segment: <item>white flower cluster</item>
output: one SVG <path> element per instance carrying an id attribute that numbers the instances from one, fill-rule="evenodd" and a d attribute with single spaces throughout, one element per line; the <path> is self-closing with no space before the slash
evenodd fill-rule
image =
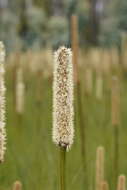
<path id="1" fill-rule="evenodd" d="M 54 72 L 53 91 L 53 139 L 54 143 L 62 147 L 69 149 L 73 142 L 74 131 L 73 124 L 73 117 L 74 113 L 73 106 L 73 71 L 72 58 L 72 54 L 71 50 L 61 46 L 55 54 L 54 59 L 55 57 L 54 64 Z"/>
<path id="2" fill-rule="evenodd" d="M 3 162 L 4 160 L 4 156 L 6 148 L 6 137 L 5 122 L 5 91 L 6 91 L 4 78 L 5 68 L 4 70 L 5 54 L 5 50 L 4 46 L 2 42 L 0 42 L 0 162 Z"/>

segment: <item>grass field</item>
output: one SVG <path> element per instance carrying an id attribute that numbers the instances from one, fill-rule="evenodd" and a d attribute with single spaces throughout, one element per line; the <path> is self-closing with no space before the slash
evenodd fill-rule
<path id="1" fill-rule="evenodd" d="M 6 124 L 7 132 L 7 149 L 5 161 L 0 167 L 0 190 L 7 190 L 12 188 L 12 184 L 17 180 L 21 181 L 24 190 L 40 190 L 45 189 L 50 190 L 54 190 L 58 189 L 58 153 L 57 148 L 52 141 L 52 75 L 49 77 L 43 77 L 43 73 L 38 74 L 24 69 L 25 97 L 24 113 L 21 115 L 17 114 L 15 110 L 14 93 L 14 74 L 13 67 L 7 65 L 6 70 L 7 102 L 7 126 Z M 104 146 L 105 150 L 105 178 L 109 183 L 110 189 L 114 189 L 114 164 L 114 130 L 111 121 L 111 92 L 108 81 L 109 78 L 105 75 L 103 75 L 103 96 L 99 101 L 96 97 L 96 71 L 93 72 L 93 89 L 91 95 L 86 95 L 85 90 L 85 69 L 80 69 L 78 74 L 80 77 L 80 92 L 76 93 L 76 86 L 75 89 L 75 134 L 74 143 L 71 149 L 67 154 L 67 163 L 66 167 L 67 181 L 67 190 L 80 190 L 84 189 L 91 190 L 95 190 L 95 172 L 96 150 L 99 145 Z M 122 72 L 122 76 L 120 80 L 121 87 L 120 114 L 121 120 L 119 128 L 119 168 L 118 173 L 127 175 L 127 164 L 126 160 L 127 154 L 127 116 L 126 118 L 127 110 L 127 83 L 126 72 Z M 85 132 L 84 144 L 85 146 L 85 159 L 82 158 L 81 139 L 81 134 L 80 127 L 84 128 Z M 80 112 L 78 107 L 79 103 L 78 98 L 80 98 Z M 85 163 L 83 167 L 83 159 Z M 85 55 L 83 59 L 85 60 Z"/>

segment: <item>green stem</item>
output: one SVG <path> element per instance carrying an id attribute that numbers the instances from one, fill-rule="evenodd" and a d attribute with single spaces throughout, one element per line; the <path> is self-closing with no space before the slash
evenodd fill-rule
<path id="1" fill-rule="evenodd" d="M 118 166 L 119 158 L 119 136 L 118 125 L 113 126 L 114 128 L 114 170 L 115 184 L 117 181 L 118 174 L 118 170 L 119 164 Z"/>
<path id="2" fill-rule="evenodd" d="M 65 175 L 66 171 L 65 170 L 66 156 L 66 148 L 62 147 L 60 147 L 60 161 L 59 165 L 60 163 L 59 168 L 60 170 L 59 177 L 60 175 L 59 180 L 59 190 L 65 190 L 66 189 L 65 184 L 65 178 L 66 176 Z"/>
<path id="3" fill-rule="evenodd" d="M 82 104 L 81 97 L 82 97 L 81 92 L 81 88 L 80 84 L 81 86 L 80 81 L 77 85 L 77 96 L 78 106 L 77 104 L 78 108 L 79 118 L 80 125 L 79 123 L 80 130 L 81 140 L 82 158 L 85 158 L 86 154 L 85 156 L 85 128 L 84 117 L 82 109 Z M 85 163 L 82 164 L 84 165 Z M 84 160 L 82 161 L 84 162 Z"/>
<path id="4" fill-rule="evenodd" d="M 80 133 L 81 143 L 81 150 L 82 164 L 84 172 L 83 177 L 83 181 L 85 185 L 88 183 L 87 180 L 87 171 L 86 156 L 86 122 L 87 118 L 85 114 L 83 113 L 82 104 L 82 99 L 81 86 L 81 82 L 79 81 L 78 80 L 76 92 L 77 100 L 77 106 L 79 122 Z"/>

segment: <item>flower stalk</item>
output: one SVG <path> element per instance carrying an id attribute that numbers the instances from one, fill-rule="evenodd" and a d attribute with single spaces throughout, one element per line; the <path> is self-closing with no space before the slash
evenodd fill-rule
<path id="1" fill-rule="evenodd" d="M 59 175 L 60 177 L 60 187 L 59 185 L 60 190 L 65 190 L 65 166 L 66 150 L 69 150 L 71 146 L 73 143 L 74 132 L 73 125 L 73 114 L 74 116 L 73 109 L 73 74 L 72 55 L 71 50 L 61 46 L 55 54 L 54 69 L 53 91 L 53 142 L 59 147 L 60 151 L 60 163 L 59 167 L 60 171 Z"/>

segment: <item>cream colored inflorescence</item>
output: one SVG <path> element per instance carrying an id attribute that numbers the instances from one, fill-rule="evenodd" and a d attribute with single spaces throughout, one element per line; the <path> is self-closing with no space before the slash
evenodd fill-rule
<path id="1" fill-rule="evenodd" d="M 126 179 L 125 175 L 120 175 L 118 178 L 117 190 L 126 190 Z"/>
<path id="2" fill-rule="evenodd" d="M 4 77 L 5 71 L 4 67 L 5 57 L 5 50 L 4 46 L 2 42 L 0 42 L 0 162 L 3 162 L 4 160 L 4 156 L 6 148 L 6 137 L 5 122 L 5 90 L 6 92 Z"/>
<path id="3" fill-rule="evenodd" d="M 68 150 L 71 146 L 73 142 L 74 131 L 73 124 L 73 118 L 74 114 L 73 105 L 73 71 L 72 58 L 72 54 L 71 50 L 64 47 L 60 47 L 55 53 L 54 59 L 54 72 L 53 91 L 53 142 L 61 147 L 65 147 Z"/>
<path id="4" fill-rule="evenodd" d="M 13 185 L 13 186 L 12 190 L 22 190 L 22 185 L 20 181 L 15 181 Z"/>
<path id="5" fill-rule="evenodd" d="M 96 190 L 101 190 L 101 185 L 104 180 L 104 147 L 100 146 L 97 148 L 96 157 Z"/>
<path id="6" fill-rule="evenodd" d="M 23 114 L 24 110 L 24 96 L 25 86 L 23 80 L 23 73 L 22 68 L 19 68 L 17 71 L 17 76 L 16 91 L 16 109 L 17 113 L 22 114 Z"/>

